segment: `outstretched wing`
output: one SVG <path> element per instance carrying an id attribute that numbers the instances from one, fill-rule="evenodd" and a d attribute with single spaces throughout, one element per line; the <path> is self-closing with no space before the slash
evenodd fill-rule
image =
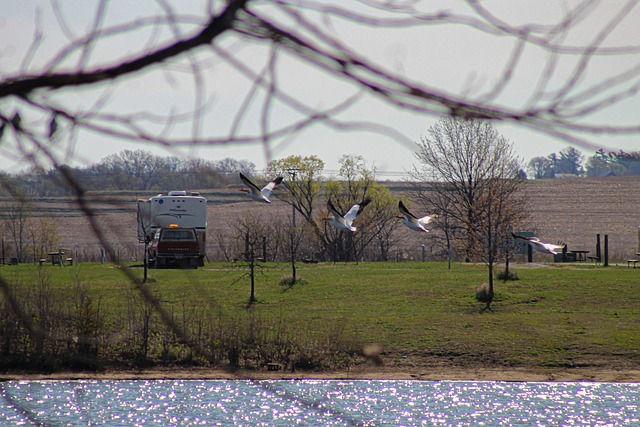
<path id="1" fill-rule="evenodd" d="M 520 235 L 518 235 L 512 232 L 512 237 L 516 239 L 520 239 L 528 241 L 530 241 L 532 240 L 528 237 Z"/>
<path id="2" fill-rule="evenodd" d="M 436 217 L 435 215 L 431 216 L 428 215 L 418 219 L 418 223 L 423 226 L 425 226 L 429 223 L 433 221 Z"/>
<path id="3" fill-rule="evenodd" d="M 269 182 L 261 191 L 261 192 L 263 196 L 268 198 L 271 194 L 283 180 L 283 176 L 278 176 L 277 178 Z"/>
<path id="4" fill-rule="evenodd" d="M 406 207 L 402 201 L 400 199 L 398 206 L 400 213 L 406 217 L 408 218 L 406 219 L 412 218 L 417 219 L 417 217 L 410 212 Z"/>
<path id="5" fill-rule="evenodd" d="M 554 254 L 554 255 L 563 250 L 565 246 L 564 245 L 548 244 L 543 244 L 543 245 L 550 253 Z"/>
<path id="6" fill-rule="evenodd" d="M 529 237 L 515 234 L 514 232 L 511 233 L 513 238 L 525 240 L 532 243 L 538 243 L 541 241 L 536 237 Z"/>
<path id="7" fill-rule="evenodd" d="M 362 211 L 371 201 L 371 199 L 366 199 L 364 200 L 358 204 L 353 205 L 348 212 L 344 216 L 345 221 L 349 224 L 351 224 L 355 219 Z"/>
<path id="8" fill-rule="evenodd" d="M 337 210 L 331 201 L 332 200 L 328 200 L 327 203 L 327 208 L 330 214 L 334 216 L 337 221 L 339 218 L 343 218 L 343 215 L 338 211 Z"/>
<path id="9" fill-rule="evenodd" d="M 246 186 L 250 189 L 252 193 L 256 194 L 260 194 L 261 190 L 257 187 L 257 185 L 253 183 L 250 179 L 240 172 L 239 174 L 241 179 Z"/>

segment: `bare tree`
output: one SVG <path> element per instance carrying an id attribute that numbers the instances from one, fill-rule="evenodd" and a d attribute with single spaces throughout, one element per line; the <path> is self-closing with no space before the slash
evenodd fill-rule
<path id="1" fill-rule="evenodd" d="M 8 205 L 4 207 L 4 223 L 7 230 L 14 245 L 15 253 L 18 262 L 23 262 L 25 258 L 28 241 L 29 221 L 32 215 L 31 211 L 30 200 L 21 195 L 15 195 Z"/>
<path id="2" fill-rule="evenodd" d="M 434 215 L 434 220 L 429 224 L 431 233 L 429 233 L 428 242 L 432 248 L 442 248 L 446 256 L 449 270 L 451 268 L 451 264 L 458 249 L 456 242 L 460 241 L 461 236 L 464 232 L 463 228 L 451 213 L 454 209 L 450 206 L 455 202 L 448 194 L 446 188 L 448 184 L 440 182 L 424 182 L 418 173 L 414 170 L 407 175 L 414 179 L 409 180 L 410 189 L 409 194 L 412 199 L 416 202 L 422 211 Z M 434 191 L 434 186 L 439 186 L 438 190 Z"/>
<path id="3" fill-rule="evenodd" d="M 256 271 L 259 267 L 259 263 L 264 260 L 260 255 L 260 249 L 263 243 L 264 238 L 268 233 L 265 225 L 258 216 L 252 213 L 247 213 L 238 220 L 234 225 L 235 237 L 237 241 L 242 242 L 244 249 L 243 260 L 247 265 L 249 270 L 246 275 L 250 280 L 250 296 L 248 302 L 248 308 L 257 301 L 255 294 L 255 281 Z"/>
<path id="4" fill-rule="evenodd" d="M 473 119 L 453 118 L 445 117 L 429 129 L 428 135 L 423 137 L 416 155 L 421 167 L 415 166 L 411 174 L 415 180 L 423 182 L 429 190 L 422 193 L 429 205 L 434 206 L 447 218 L 451 219 L 465 231 L 458 243 L 463 249 L 467 260 L 482 260 L 489 266 L 489 287 L 485 308 L 489 309 L 494 296 L 493 283 L 494 264 L 505 259 L 509 233 L 525 219 L 524 197 L 520 190 L 522 179 L 519 174 L 521 164 L 514 152 L 512 144 L 498 133 L 490 122 Z"/>
<path id="5" fill-rule="evenodd" d="M 31 242 L 31 250 L 33 254 L 33 260 L 34 264 L 40 259 L 46 258 L 47 253 L 59 247 L 60 231 L 56 222 L 50 219 L 41 218 L 31 221 L 28 225 L 28 231 Z"/>
<path id="6" fill-rule="evenodd" d="M 507 266 L 505 273 L 508 277 L 508 264 L 511 245 L 511 232 L 518 226 L 522 224 L 527 216 L 526 203 L 521 186 L 522 180 L 513 168 L 513 163 L 498 159 L 505 153 L 495 152 L 496 160 L 492 178 L 484 179 L 481 195 L 473 208 L 476 212 L 474 216 L 476 222 L 470 228 L 475 246 L 476 256 L 484 261 L 488 267 L 488 288 L 486 293 L 481 296 L 480 300 L 486 304 L 483 310 L 490 310 L 494 297 L 494 274 L 495 266 L 498 262 L 505 261 Z"/>
<path id="7" fill-rule="evenodd" d="M 239 160 L 231 158 L 225 158 L 215 162 L 211 165 L 224 174 L 230 176 L 237 178 L 239 172 L 245 174 L 243 175 L 252 176 L 255 174 L 255 164 L 246 160 Z"/>
<path id="8" fill-rule="evenodd" d="M 95 167 L 99 174 L 112 176 L 115 183 L 118 189 L 133 189 L 148 190 L 154 187 L 160 180 L 162 174 L 167 172 L 167 165 L 168 160 L 160 156 L 155 155 L 147 150 L 126 150 L 103 158 Z"/>

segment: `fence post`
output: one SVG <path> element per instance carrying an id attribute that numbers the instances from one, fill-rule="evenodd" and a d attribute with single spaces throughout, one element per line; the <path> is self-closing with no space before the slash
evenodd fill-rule
<path id="1" fill-rule="evenodd" d="M 608 235 L 605 234 L 604 237 L 604 260 L 603 264 L 605 267 L 608 266 Z"/>
<path id="2" fill-rule="evenodd" d="M 262 257 L 264 262 L 268 261 L 267 260 L 267 241 L 266 236 L 263 236 L 262 239 Z"/>

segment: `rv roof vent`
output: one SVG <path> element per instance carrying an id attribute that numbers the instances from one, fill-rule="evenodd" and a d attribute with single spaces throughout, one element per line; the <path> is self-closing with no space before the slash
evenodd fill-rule
<path id="1" fill-rule="evenodd" d="M 168 194 L 168 196 L 185 196 L 187 195 L 186 191 L 170 191 Z"/>
<path id="2" fill-rule="evenodd" d="M 189 193 L 191 194 L 189 195 L 194 196 L 200 196 L 200 192 L 194 191 L 193 191 Z"/>

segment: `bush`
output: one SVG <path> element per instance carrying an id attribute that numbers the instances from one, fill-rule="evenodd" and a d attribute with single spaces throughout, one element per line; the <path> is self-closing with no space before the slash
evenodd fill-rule
<path id="1" fill-rule="evenodd" d="M 480 302 L 485 303 L 490 302 L 491 300 L 489 293 L 489 285 L 486 283 L 484 283 L 477 288 L 476 295 L 476 300 Z"/>
<path id="2" fill-rule="evenodd" d="M 501 270 L 497 272 L 497 276 L 498 280 L 507 281 L 507 280 L 511 281 L 515 281 L 519 280 L 519 278 L 516 271 L 509 271 L 508 274 L 506 270 Z"/>
<path id="3" fill-rule="evenodd" d="M 305 285 L 308 283 L 305 279 L 298 278 L 294 281 L 292 277 L 290 276 L 286 276 L 288 277 L 283 277 L 279 283 L 279 285 L 291 288 L 295 285 Z"/>

